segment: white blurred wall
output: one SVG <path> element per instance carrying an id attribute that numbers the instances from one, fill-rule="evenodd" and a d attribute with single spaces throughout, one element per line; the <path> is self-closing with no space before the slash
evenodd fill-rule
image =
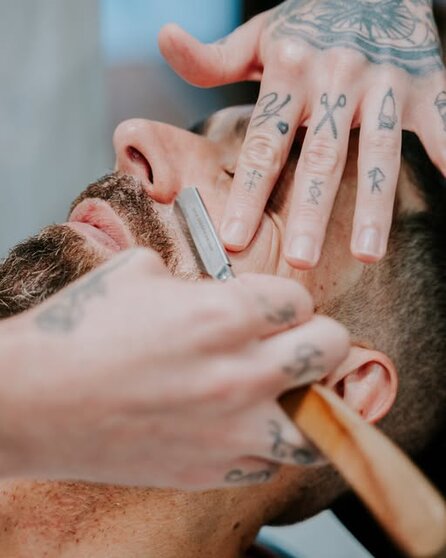
<path id="1" fill-rule="evenodd" d="M 98 4 L 93 0 L 0 0 L 0 257 L 17 241 L 36 231 L 42 226 L 65 218 L 69 204 L 86 184 L 104 172 L 111 164 L 105 133 L 104 80 L 100 41 Z"/>

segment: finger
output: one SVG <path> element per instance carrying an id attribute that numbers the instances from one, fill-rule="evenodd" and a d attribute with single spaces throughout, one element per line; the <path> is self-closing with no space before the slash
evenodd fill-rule
<path id="1" fill-rule="evenodd" d="M 210 87 L 246 80 L 258 79 L 261 73 L 261 67 L 257 54 L 259 36 L 263 27 L 265 14 L 261 14 L 237 29 L 224 40 L 213 44 L 204 44 L 197 40 L 175 24 L 166 25 L 159 34 L 159 48 L 166 60 L 177 73 L 185 80 L 197 86 Z"/>
<path id="2" fill-rule="evenodd" d="M 232 298 L 232 308 L 238 311 L 240 321 L 237 328 L 249 331 L 250 338 L 266 338 L 272 335 L 306 322 L 312 318 L 314 309 L 312 297 L 303 286 L 294 280 L 265 275 L 243 274 L 237 279 L 228 284 L 229 293 Z"/>
<path id="3" fill-rule="evenodd" d="M 294 60 L 293 67 L 297 71 L 291 72 L 277 61 L 266 66 L 258 101 L 253 113 L 246 137 L 243 144 L 221 227 L 221 237 L 226 246 L 233 251 L 243 250 L 251 241 L 260 223 L 267 201 L 288 157 L 300 119 L 303 101 L 303 95 L 296 92 L 295 81 L 297 76 L 298 60 Z"/>
<path id="4" fill-rule="evenodd" d="M 285 256 L 289 264 L 296 268 L 307 269 L 315 266 L 319 260 L 328 223 L 345 164 L 352 120 L 357 105 L 352 97 L 345 94 L 341 92 L 323 92 L 318 99 L 318 105 L 314 107 L 309 127 L 306 134 L 296 170 L 294 194 L 288 219 L 285 243 Z"/>
<path id="5" fill-rule="evenodd" d="M 230 349 L 237 350 L 251 341 L 267 337 L 303 323 L 313 316 L 313 301 L 306 289 L 294 280 L 264 275 L 246 274 L 225 284 L 193 285 L 195 289 L 200 288 L 200 303 L 197 310 L 196 322 L 201 321 L 205 328 L 205 335 L 200 336 L 200 350 Z"/>
<path id="6" fill-rule="evenodd" d="M 254 458 L 243 458 L 232 463 L 223 470 L 221 477 L 223 481 L 222 487 L 239 487 L 264 484 L 273 481 L 277 476 L 280 469 L 280 465 L 260 459 Z"/>
<path id="7" fill-rule="evenodd" d="M 274 336 L 259 343 L 246 348 L 238 354 L 238 362 L 233 367 L 233 373 L 237 378 L 239 384 L 243 383 L 249 397 L 251 385 L 256 397 L 277 397 L 286 391 L 312 383 L 320 381 L 339 365 L 347 357 L 349 350 L 349 336 L 347 331 L 342 325 L 324 316 L 315 316 L 313 319 L 300 326 Z M 242 378 L 239 377 L 243 368 Z"/>
<path id="8" fill-rule="evenodd" d="M 414 130 L 421 140 L 430 158 L 443 175 L 446 176 L 446 74 L 443 72 L 437 84 L 430 88 L 431 93 L 426 94 L 423 103 L 418 106 L 416 112 L 413 116 L 414 126 Z"/>
<path id="9" fill-rule="evenodd" d="M 318 451 L 299 431 L 277 404 L 269 401 L 258 407 L 246 417 L 239 421 L 237 430 L 238 438 L 232 445 L 237 446 L 248 455 L 274 461 L 282 464 L 297 465 L 315 465 L 323 462 L 323 458 Z"/>
<path id="10" fill-rule="evenodd" d="M 401 161 L 402 119 L 403 95 L 394 86 L 372 91 L 364 100 L 359 146 L 357 199 L 353 225 L 351 249 L 354 256 L 365 263 L 376 262 L 385 255 L 393 216 L 393 208 Z"/>

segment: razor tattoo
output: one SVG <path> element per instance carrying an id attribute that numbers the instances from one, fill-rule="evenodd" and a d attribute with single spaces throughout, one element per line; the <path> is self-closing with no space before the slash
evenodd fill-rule
<path id="1" fill-rule="evenodd" d="M 275 92 L 263 96 L 258 102 L 257 108 L 261 109 L 261 113 L 253 117 L 252 123 L 253 127 L 260 127 L 271 119 L 275 119 L 279 120 L 276 125 L 277 128 L 282 135 L 286 135 L 289 131 L 289 124 L 281 119 L 280 111 L 291 101 L 291 95 L 288 94 L 283 101 L 279 100 L 279 95 Z"/>
<path id="2" fill-rule="evenodd" d="M 315 129 L 314 134 L 317 135 L 321 129 L 325 127 L 328 124 L 331 130 L 334 139 L 337 139 L 338 133 L 336 123 L 334 116 L 334 112 L 339 108 L 343 108 L 346 106 L 347 100 L 346 96 L 343 94 L 339 95 L 335 103 L 330 104 L 329 99 L 327 93 L 323 93 L 320 100 L 320 104 L 325 107 L 325 114 Z"/>
<path id="3" fill-rule="evenodd" d="M 372 194 L 376 193 L 380 193 L 382 192 L 381 185 L 382 183 L 385 179 L 386 178 L 384 174 L 380 168 L 376 167 L 369 171 L 368 176 L 370 178 L 371 182 L 371 192 Z"/>
<path id="4" fill-rule="evenodd" d="M 272 464 L 267 468 L 256 471 L 247 472 L 240 469 L 236 469 L 232 470 L 225 475 L 225 483 L 232 484 L 238 484 L 242 485 L 249 484 L 260 484 L 268 482 L 278 470 L 281 467 L 277 464 Z"/>
<path id="5" fill-rule="evenodd" d="M 389 64 L 400 69 L 413 76 L 424 76 L 443 68 L 439 38 L 433 17 L 432 4 L 429 0 L 353 0 L 287 0 L 274 11 L 269 23 L 273 37 L 278 40 L 304 41 L 319 50 L 324 50 L 339 47 L 347 48 L 360 53 L 372 64 Z"/>
<path id="6" fill-rule="evenodd" d="M 384 129 L 393 130 L 398 120 L 396 112 L 396 103 L 393 92 L 392 88 L 390 88 L 384 97 L 382 101 L 381 107 L 378 119 L 379 123 L 379 129 Z"/>
<path id="7" fill-rule="evenodd" d="M 434 103 L 437 109 L 443 124 L 443 128 L 446 132 L 446 91 L 441 91 L 437 96 Z"/>
<path id="8" fill-rule="evenodd" d="M 244 184 L 245 188 L 248 192 L 251 192 L 256 189 L 259 181 L 263 178 L 263 174 L 258 171 L 254 169 L 251 171 L 247 172 L 247 177 Z"/>
<path id="9" fill-rule="evenodd" d="M 316 179 L 312 179 L 311 181 L 311 185 L 309 189 L 309 193 L 310 197 L 307 199 L 307 203 L 310 203 L 314 205 L 319 205 L 319 199 L 322 195 L 322 191 L 320 187 L 324 184 L 323 181 L 318 180 Z"/>
<path id="10" fill-rule="evenodd" d="M 316 461 L 317 457 L 315 453 L 310 446 L 306 447 L 297 447 L 283 439 L 281 424 L 274 420 L 269 421 L 270 433 L 273 438 L 273 445 L 271 451 L 272 456 L 277 459 L 292 461 L 298 465 L 308 465 L 312 464 Z"/>
<path id="11" fill-rule="evenodd" d="M 105 278 L 111 273 L 126 263 L 131 256 L 129 254 L 127 257 L 121 258 L 118 263 L 110 264 L 103 269 L 94 272 L 82 280 L 76 285 L 70 287 L 58 297 L 55 302 L 38 314 L 35 321 L 39 329 L 46 332 L 67 334 L 73 331 L 82 321 L 85 315 L 86 305 L 89 300 L 99 297 L 105 297 L 107 291 Z"/>
<path id="12" fill-rule="evenodd" d="M 317 378 L 321 376 L 324 371 L 323 359 L 324 353 L 314 345 L 310 344 L 303 344 L 296 348 L 294 357 L 292 362 L 282 368 L 283 372 L 288 375 L 305 383 Z"/>

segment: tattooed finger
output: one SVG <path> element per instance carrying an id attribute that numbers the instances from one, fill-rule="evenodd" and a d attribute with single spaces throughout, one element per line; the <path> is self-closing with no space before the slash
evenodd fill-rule
<path id="1" fill-rule="evenodd" d="M 401 127 L 403 99 L 394 87 L 386 87 L 379 91 L 373 91 L 364 101 L 362 111 L 364 115 L 361 126 L 359 150 L 357 198 L 352 237 L 352 253 L 360 260 L 368 263 L 376 261 L 383 257 L 386 252 L 392 219 L 395 194 L 400 169 L 402 132 Z"/>
<path id="2" fill-rule="evenodd" d="M 298 127 L 303 103 L 302 93 L 295 92 L 295 76 L 288 75 L 285 82 L 282 75 L 277 75 L 268 64 L 264 73 L 260 95 L 251 120 L 241 151 L 221 229 L 222 238 L 227 247 L 233 250 L 240 250 L 246 248 L 256 232 L 268 199 L 287 159 Z"/>
<path id="3" fill-rule="evenodd" d="M 323 92 L 315 106 L 309 128 L 306 135 L 296 170 L 295 185 L 290 213 L 288 219 L 285 247 L 285 255 L 291 266 L 305 269 L 315 266 L 319 260 L 326 229 L 340 182 L 347 154 L 351 123 L 355 106 L 344 92 L 334 93 Z"/>

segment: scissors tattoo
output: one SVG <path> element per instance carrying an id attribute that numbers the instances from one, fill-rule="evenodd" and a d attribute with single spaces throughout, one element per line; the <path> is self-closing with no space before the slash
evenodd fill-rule
<path id="1" fill-rule="evenodd" d="M 334 117 L 334 113 L 337 108 L 345 108 L 347 100 L 344 94 L 340 94 L 335 104 L 330 105 L 327 93 L 323 93 L 321 97 L 320 104 L 324 106 L 326 112 L 322 119 L 317 126 L 314 133 L 316 134 L 325 126 L 327 122 L 330 124 L 331 130 L 334 138 L 337 139 L 338 133 L 336 123 Z"/>

